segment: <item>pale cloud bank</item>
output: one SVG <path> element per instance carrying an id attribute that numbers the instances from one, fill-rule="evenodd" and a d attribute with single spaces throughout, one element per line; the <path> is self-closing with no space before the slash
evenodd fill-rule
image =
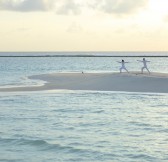
<path id="1" fill-rule="evenodd" d="M 133 13 L 147 5 L 149 0 L 84 0 L 86 1 L 78 0 L 0 0 L 0 10 L 6 10 L 23 12 L 42 11 L 50 11 L 51 9 L 55 10 L 57 14 L 63 15 L 67 15 L 71 14 L 78 15 L 86 8 L 91 10 L 96 11 L 102 12 L 108 14 L 112 14 L 121 15 Z"/>
<path id="2" fill-rule="evenodd" d="M 94 9 L 95 8 L 96 8 L 106 13 L 112 14 L 110 13 L 119 14 L 126 14 L 133 13 L 133 12 L 138 10 L 147 5 L 148 0 L 101 0 L 97 1 L 95 0 L 94 5 L 92 5 Z"/>
<path id="3" fill-rule="evenodd" d="M 50 10 L 53 4 L 54 0 L 0 0 L 0 9 L 3 10 L 17 11 L 21 12 L 25 12 L 40 11 L 45 11 Z"/>
<path id="4" fill-rule="evenodd" d="M 67 15 L 71 14 L 78 15 L 81 13 L 82 9 L 80 9 L 84 6 L 80 3 L 75 2 L 77 1 L 71 0 L 64 0 L 57 2 L 57 4 L 56 13 L 60 15 Z"/>

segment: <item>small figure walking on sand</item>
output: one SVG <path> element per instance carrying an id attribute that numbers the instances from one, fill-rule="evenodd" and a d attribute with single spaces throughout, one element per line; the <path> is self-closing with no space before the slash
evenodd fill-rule
<path id="1" fill-rule="evenodd" d="M 150 72 L 147 66 L 147 62 L 151 62 L 149 61 L 147 61 L 144 57 L 142 61 L 140 60 L 138 60 L 136 61 L 143 62 L 143 67 L 141 69 L 141 73 L 143 73 L 143 70 L 146 69 L 150 75 Z"/>
<path id="2" fill-rule="evenodd" d="M 120 67 L 120 72 L 121 74 L 122 70 L 126 70 L 128 74 L 130 72 L 126 69 L 125 64 L 125 63 L 129 63 L 130 62 L 125 62 L 123 59 L 121 62 L 117 61 L 117 62 L 122 64 L 121 69 Z"/>

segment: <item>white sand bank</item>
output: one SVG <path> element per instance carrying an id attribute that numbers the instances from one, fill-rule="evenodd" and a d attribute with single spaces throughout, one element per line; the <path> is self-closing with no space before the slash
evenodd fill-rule
<path id="1" fill-rule="evenodd" d="M 42 80 L 47 82 L 46 84 L 42 86 L 32 87 L 27 87 L 5 88 L 0 88 L 0 92 L 5 92 L 26 91 L 32 91 L 51 90 L 58 89 L 79 90 L 87 90 L 108 91 L 117 91 L 138 92 L 143 92 L 164 93 L 168 93 L 168 74 L 159 73 L 155 73 L 147 74 L 149 73 L 141 74 L 138 72 L 132 72 L 130 73 L 83 73 L 85 74 L 79 73 L 63 73 L 47 74 L 32 76 L 28 77 L 31 79 L 35 79 Z"/>

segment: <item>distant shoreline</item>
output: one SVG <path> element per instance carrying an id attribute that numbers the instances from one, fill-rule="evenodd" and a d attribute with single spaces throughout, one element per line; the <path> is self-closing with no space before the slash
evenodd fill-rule
<path id="1" fill-rule="evenodd" d="M 104 55 L 106 56 L 100 55 L 101 56 L 93 55 L 28 55 L 30 56 L 26 55 L 26 56 L 21 55 L 17 55 L 11 56 L 13 55 L 7 56 L 3 55 L 1 56 L 0 54 L 0 58 L 5 57 L 168 57 L 168 55 L 162 55 L 156 56 L 152 55 L 154 56 L 150 55 L 138 55 L 134 56 L 122 55 L 112 55 L 114 56 L 110 55 L 111 56 Z"/>
<path id="2" fill-rule="evenodd" d="M 43 52 L 23 52 L 6 52 L 1 51 L 0 53 L 0 57 L 168 57 L 168 51 L 161 51 L 163 52 L 153 51 L 148 52 L 144 51 L 142 52 L 130 51 L 103 51 L 82 51 L 68 51 L 60 52 L 62 51 L 50 52 L 45 51 Z"/>

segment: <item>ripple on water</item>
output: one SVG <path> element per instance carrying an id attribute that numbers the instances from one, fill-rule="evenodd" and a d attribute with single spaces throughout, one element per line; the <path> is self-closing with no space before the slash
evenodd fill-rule
<path id="1" fill-rule="evenodd" d="M 0 159 L 18 159 L 23 162 L 25 159 L 19 159 L 20 154 L 24 155 L 28 160 L 26 161 L 82 161 L 86 162 L 93 161 L 152 161 L 156 162 L 168 158 L 167 152 L 164 150 L 167 150 L 167 114 L 167 96 L 162 95 L 132 94 L 125 93 L 95 92 L 81 92 L 59 93 L 40 92 L 36 93 L 29 93 L 6 96 L 0 98 L 0 104 L 2 108 L 0 108 L 1 135 L 0 142 Z M 163 105 L 156 108 L 155 105 Z M 11 158 L 7 158 L 10 153 Z"/>

